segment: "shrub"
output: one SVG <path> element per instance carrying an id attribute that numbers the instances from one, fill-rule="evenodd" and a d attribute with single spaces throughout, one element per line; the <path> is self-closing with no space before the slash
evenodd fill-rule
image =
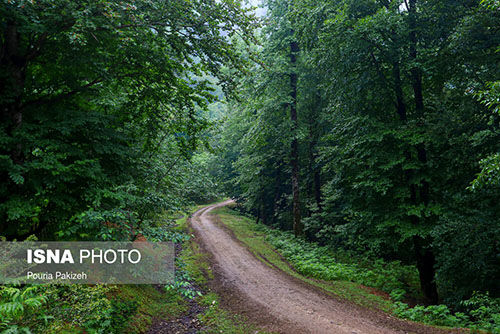
<path id="1" fill-rule="evenodd" d="M 453 312 L 445 305 L 433 305 L 425 307 L 420 305 L 410 308 L 407 304 L 400 302 L 395 303 L 394 313 L 403 318 L 435 325 L 455 327 L 467 327 L 473 329 L 486 330 L 492 333 L 500 333 L 500 304 L 498 299 L 490 298 L 488 294 L 476 293 L 470 299 L 460 302 L 464 308 L 464 312 Z"/>
<path id="2" fill-rule="evenodd" d="M 258 228 L 265 233 L 267 241 L 279 250 L 282 255 L 291 263 L 298 272 L 304 275 L 325 280 L 344 280 L 362 284 L 371 287 L 377 288 L 389 293 L 397 289 L 416 291 L 418 284 L 418 277 L 415 267 L 402 265 L 399 261 L 386 262 L 380 259 L 375 260 L 364 255 L 360 255 L 340 249 L 323 246 L 300 239 L 295 238 L 292 233 L 271 229 L 260 224 Z"/>
<path id="3" fill-rule="evenodd" d="M 0 286 L 0 331 L 8 333 L 31 333 L 28 327 L 20 324 L 24 316 L 36 316 L 41 317 L 44 310 L 40 307 L 47 302 L 47 297 L 39 293 L 43 289 L 38 286 L 31 286 L 24 288 L 20 288 L 9 286 Z"/>

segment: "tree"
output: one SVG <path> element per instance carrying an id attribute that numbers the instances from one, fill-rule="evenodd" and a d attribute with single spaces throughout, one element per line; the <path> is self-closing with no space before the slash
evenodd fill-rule
<path id="1" fill-rule="evenodd" d="M 268 1 L 267 27 L 263 31 L 264 43 L 259 55 L 262 62 L 239 86 L 243 99 L 232 103 L 228 124 L 223 133 L 230 156 L 224 165 L 230 176 L 231 193 L 258 221 L 296 231 L 294 184 L 296 178 L 301 199 L 300 207 L 305 237 L 321 243 L 377 255 L 389 260 L 396 259 L 416 266 L 419 272 L 423 302 L 433 304 L 441 300 L 455 305 L 476 290 L 489 291 L 496 295 L 498 289 L 491 284 L 491 277 L 498 277 L 500 267 L 495 264 L 499 238 L 497 186 L 479 187 L 479 183 L 495 177 L 495 160 L 475 181 L 473 193 L 468 189 L 482 166 L 477 162 L 486 157 L 496 158 L 500 141 L 498 115 L 487 110 L 496 104 L 495 86 L 499 73 L 498 34 L 498 11 L 492 12 L 477 2 L 457 1 L 324 1 L 301 0 L 297 1 Z M 294 177 L 295 156 L 298 156 L 298 178 Z M 477 101 L 478 95 L 482 97 L 483 105 Z"/>
<path id="2" fill-rule="evenodd" d="M 434 231 L 445 225 L 442 213 L 454 211 L 458 198 L 450 198 L 450 185 L 456 194 L 464 194 L 475 167 L 469 156 L 477 154 L 460 150 L 468 145 L 460 141 L 460 133 L 476 133 L 489 127 L 480 116 L 485 110 L 477 106 L 467 92 L 498 73 L 491 62 L 463 42 L 475 31 L 475 39 L 491 56 L 495 38 L 486 29 L 494 22 L 481 10 L 471 11 L 466 3 L 448 2 L 438 4 L 422 1 L 398 2 L 330 2 L 319 8 L 308 1 L 301 1 L 296 17 L 320 17 L 319 24 L 311 26 L 309 19 L 299 24 L 304 45 L 309 45 L 326 76 L 322 80 L 331 97 L 327 110 L 330 124 L 335 124 L 327 137 L 322 159 L 329 173 L 325 188 L 329 195 L 324 201 L 344 219 L 342 230 L 351 232 L 347 239 L 357 238 L 357 244 L 370 247 L 386 256 L 405 258 L 415 260 L 420 273 L 422 290 L 430 303 L 437 303 L 437 288 L 434 273 L 439 267 L 435 259 L 434 245 L 439 244 Z M 312 43 L 307 33 L 316 29 L 320 33 L 319 43 Z M 490 150 L 496 145 L 485 140 L 481 149 Z M 485 211 L 492 215 L 498 208 L 490 207 Z M 489 194 L 483 193 L 485 203 L 489 202 Z M 437 28 L 430 22 L 442 22 Z M 326 20 L 323 13 L 332 13 Z M 414 254 L 408 253 L 406 249 L 413 249 Z M 480 66 L 489 70 L 479 71 Z M 468 64 L 461 68 L 458 64 Z"/>
<path id="3" fill-rule="evenodd" d="M 251 40 L 253 18 L 245 13 L 239 2 L 202 0 L 196 1 L 97 1 L 85 4 L 68 1 L 5 1 L 0 5 L 1 49 L 0 59 L 2 126 L 1 162 L 2 178 L 0 216 L 2 220 L 1 233 L 10 237 L 24 237 L 29 234 L 57 228 L 58 224 L 91 206 L 119 206 L 123 198 L 116 190 L 135 181 L 141 164 L 148 165 L 166 139 L 175 144 L 165 153 L 187 160 L 203 138 L 199 135 L 210 125 L 201 111 L 214 99 L 211 84 L 202 75 L 212 72 L 227 88 L 231 81 L 220 69 L 223 65 L 238 70 L 245 66 L 228 37 L 238 34 Z"/>

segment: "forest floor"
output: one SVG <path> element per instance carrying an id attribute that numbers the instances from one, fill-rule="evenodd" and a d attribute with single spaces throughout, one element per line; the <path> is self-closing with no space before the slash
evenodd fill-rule
<path id="1" fill-rule="evenodd" d="M 395 318 L 388 313 L 378 309 L 364 307 L 329 293 L 281 270 L 261 256 L 258 257 L 245 246 L 235 235 L 212 211 L 233 203 L 230 200 L 202 208 L 195 212 L 191 219 L 191 226 L 196 236 L 196 240 L 208 255 L 214 278 L 209 284 L 212 290 L 219 295 L 223 307 L 243 316 L 266 331 L 285 333 L 345 333 L 350 334 L 359 333 L 449 333 L 450 331 Z"/>

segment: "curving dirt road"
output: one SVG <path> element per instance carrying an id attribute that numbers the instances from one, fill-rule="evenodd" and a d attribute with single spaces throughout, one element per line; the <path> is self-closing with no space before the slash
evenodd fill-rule
<path id="1" fill-rule="evenodd" d="M 282 333 L 345 333 L 350 334 L 359 333 L 377 334 L 386 333 L 444 333 L 440 330 L 393 318 L 380 311 L 368 310 L 346 301 L 333 298 L 279 270 L 270 267 L 260 261 L 222 227 L 215 223 L 213 217 L 208 213 L 215 208 L 226 205 L 233 201 L 228 201 L 203 208 L 192 215 L 191 225 L 205 250 L 212 254 L 212 266 L 216 274 L 216 284 L 224 295 L 229 295 L 229 308 L 251 310 L 247 315 L 265 329 Z"/>

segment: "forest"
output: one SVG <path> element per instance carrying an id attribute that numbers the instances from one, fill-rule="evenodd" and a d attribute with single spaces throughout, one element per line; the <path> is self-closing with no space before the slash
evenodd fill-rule
<path id="1" fill-rule="evenodd" d="M 0 285 L 0 333 L 301 333 L 307 330 L 277 330 L 250 316 L 241 320 L 221 290 L 217 275 L 208 274 L 217 256 L 196 225 L 204 220 L 191 214 L 209 204 L 230 198 L 235 202 L 214 212 L 246 249 L 267 261 L 278 254 L 295 275 L 333 286 L 332 295 L 341 296 L 339 285 L 353 287 L 347 299 L 365 308 L 365 302 L 379 297 L 373 306 L 395 317 L 428 324 L 414 332 L 461 328 L 500 334 L 500 2 L 496 0 L 266 0 L 261 3 L 236 0 L 130 0 L 126 1 L 0 0 L 0 235 L 3 241 L 97 241 L 134 240 L 139 234 L 150 241 L 173 241 L 176 245 L 176 281 L 160 290 L 153 286 L 69 285 Z M 156 319 L 167 319 L 172 324 L 196 308 L 196 329 L 154 331 Z M 246 232 L 255 235 L 255 240 L 245 239 Z M 377 291 L 367 298 L 364 290 Z M 267 255 L 260 246 L 274 250 Z"/>

